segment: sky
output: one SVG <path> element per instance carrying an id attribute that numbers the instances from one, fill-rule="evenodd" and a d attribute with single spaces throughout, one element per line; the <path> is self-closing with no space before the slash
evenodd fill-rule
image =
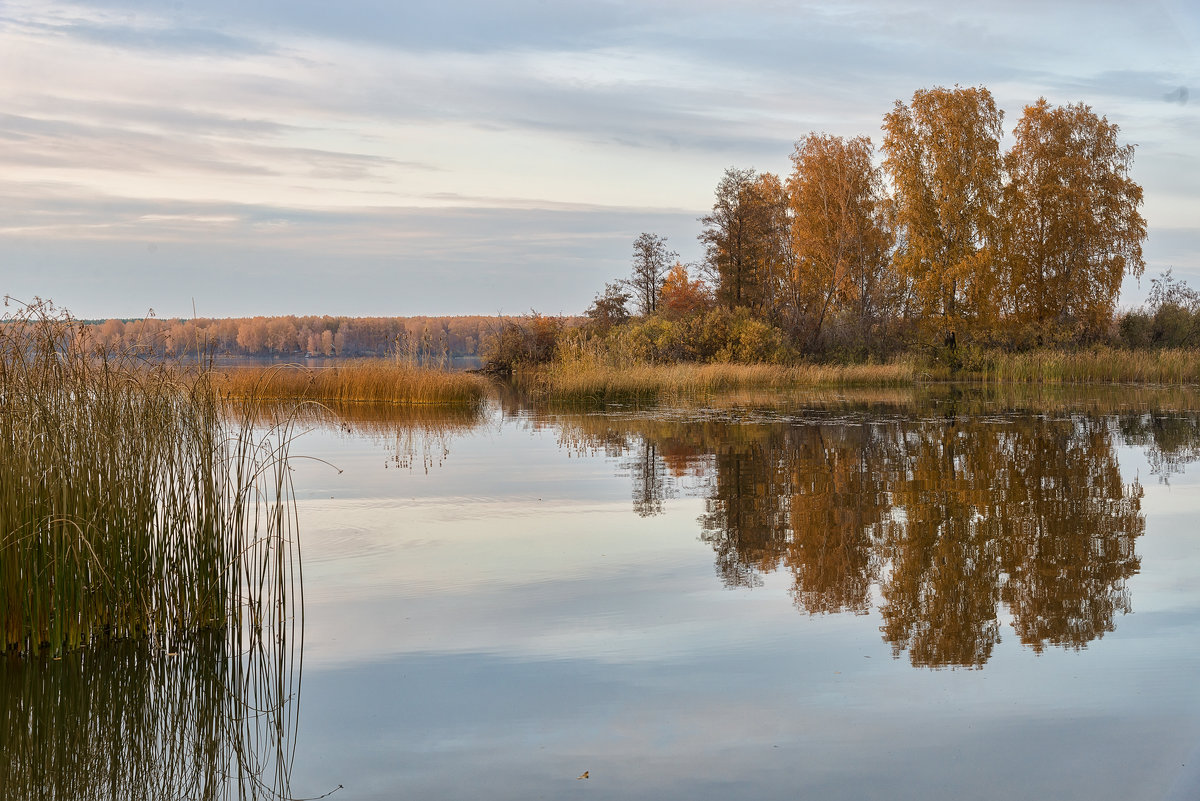
<path id="1" fill-rule="evenodd" d="M 663 235 L 686 263 L 702 258 L 696 236 L 724 169 L 734 166 L 788 174 L 794 142 L 812 131 L 880 140 L 882 115 L 923 87 L 984 85 L 994 94 L 1010 133 L 1028 102 L 1086 103 L 1121 128 L 1121 140 L 1137 145 L 1133 176 L 1145 188 L 1146 275 L 1125 281 L 1121 304 L 1137 305 L 1164 269 L 1200 288 L 1200 6 L 1190 2 L 880 2 L 443 0 L 417 3 L 392 0 L 257 0 L 45 2 L 0 0 L 0 294 L 51 299 L 81 317 L 213 317 L 286 314 L 366 315 L 580 313 L 607 281 L 629 274 L 633 240 L 644 230 Z"/>

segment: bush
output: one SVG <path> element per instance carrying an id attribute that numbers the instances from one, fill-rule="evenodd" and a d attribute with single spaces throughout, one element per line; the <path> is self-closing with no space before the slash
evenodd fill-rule
<path id="1" fill-rule="evenodd" d="M 612 356 L 630 360 L 657 363 L 692 362 L 784 362 L 790 355 L 785 346 L 783 333 L 770 323 L 754 318 L 749 310 L 743 309 L 731 312 L 723 308 L 715 308 L 680 320 L 671 320 L 658 316 L 651 316 L 615 329 L 606 344 Z"/>
<path id="2" fill-rule="evenodd" d="M 506 320 L 497 332 L 486 339 L 482 351 L 485 368 L 491 372 L 510 373 L 521 367 L 548 363 L 554 359 L 564 328 L 564 321 L 558 317 L 549 317 L 533 313 L 519 321 Z"/>
<path id="3" fill-rule="evenodd" d="M 782 360 L 784 355 L 784 343 L 782 331 L 762 320 L 751 317 L 747 310 L 741 309 L 733 316 L 730 324 L 725 345 L 716 354 L 717 361 L 731 361 L 745 363 L 768 362 L 777 362 Z"/>

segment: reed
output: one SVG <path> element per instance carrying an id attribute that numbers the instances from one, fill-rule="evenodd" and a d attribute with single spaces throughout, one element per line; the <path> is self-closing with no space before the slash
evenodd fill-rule
<path id="1" fill-rule="evenodd" d="M 1200 383 L 1200 350 L 1186 349 L 1132 350 L 1103 347 L 1084 351 L 1040 350 L 1021 353 L 988 352 L 975 360 L 962 377 L 985 381 L 1039 383 L 1126 383 L 1171 385 Z"/>
<path id="2" fill-rule="evenodd" d="M 324 403 L 389 403 L 403 405 L 479 405 L 487 395 L 487 380 L 473 373 L 452 373 L 439 369 L 380 359 L 357 359 L 336 367 L 311 368 L 298 365 L 282 365 L 224 368 L 218 383 L 222 396 L 230 398 L 253 398 L 259 401 L 318 401 Z"/>
<path id="3" fill-rule="evenodd" d="M 392 360 L 364 359 L 351 361 L 339 366 L 315 369 L 294 365 L 230 368 L 223 371 L 219 381 L 219 390 L 225 397 L 286 400 L 306 400 L 343 403 L 390 403 L 404 405 L 479 405 L 488 391 L 488 380 L 474 374 L 427 368 Z"/>
<path id="4" fill-rule="evenodd" d="M 883 364 L 810 364 L 794 366 L 727 363 L 702 364 L 688 363 L 660 364 L 607 358 L 588 351 L 580 351 L 521 375 L 521 383 L 540 399 L 572 402 L 647 401 L 736 390 L 786 390 L 827 387 L 838 388 L 900 387 L 933 381 L 966 381 L 996 384 L 1105 384 L 1200 385 L 1200 349 L 1129 350 L 1103 347 L 1084 351 L 1042 350 L 1019 353 L 963 350 L 963 365 L 957 372 L 944 365 L 927 365 L 911 355 Z"/>
<path id="5" fill-rule="evenodd" d="M 6 650 L 33 651 L 46 647 L 57 653 L 106 638 L 147 638 L 169 649 L 171 641 L 205 630 L 229 630 L 251 638 L 282 624 L 299 605 L 299 557 L 287 460 L 292 428 L 287 418 L 260 427 L 249 413 L 224 409 L 209 370 L 147 360 L 134 351 L 97 348 L 80 325 L 45 302 L 19 306 L 0 323 L 0 642 Z"/>
<path id="6" fill-rule="evenodd" d="M 683 363 L 669 364 L 632 363 L 619 365 L 585 357 L 560 361 L 534 371 L 522 379 L 536 395 L 547 399 L 569 401 L 653 400 L 668 396 L 683 397 L 739 389 L 785 389 L 801 387 L 905 386 L 914 383 L 918 372 L 911 362 L 901 361 L 885 364 L 827 365 L 812 364 L 786 367 L 767 364 L 714 363 L 710 364 Z"/>

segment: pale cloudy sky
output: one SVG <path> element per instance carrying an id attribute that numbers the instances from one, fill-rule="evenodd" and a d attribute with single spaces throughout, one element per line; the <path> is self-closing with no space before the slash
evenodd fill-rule
<path id="1" fill-rule="evenodd" d="M 441 0 L 433 3 L 374 0 L 103 0 L 79 3 L 0 0 L 0 294 L 49 297 L 81 316 L 192 316 L 268 314 L 578 313 L 606 281 L 627 273 L 632 241 L 643 230 L 666 235 L 685 260 L 699 259 L 698 224 L 727 165 L 786 173 L 794 140 L 811 131 L 880 137 L 879 122 L 895 100 L 932 85 L 985 85 L 994 93 L 1011 129 L 1028 101 L 1086 102 L 1121 127 L 1124 141 L 1138 144 L 1134 175 L 1146 190 L 1147 276 L 1126 286 L 1125 304 L 1141 302 L 1154 275 L 1169 267 L 1200 288 L 1200 11 L 1193 2 L 894 2 Z"/>

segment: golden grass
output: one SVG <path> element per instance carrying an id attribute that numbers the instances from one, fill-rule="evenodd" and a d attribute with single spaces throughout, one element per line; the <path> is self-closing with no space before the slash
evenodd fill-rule
<path id="1" fill-rule="evenodd" d="M 221 395 L 230 398 L 251 398 L 271 400 L 303 400 L 333 403 L 387 403 L 405 405 L 432 405 L 436 404 L 477 405 L 484 399 L 488 390 L 488 380 L 474 374 L 426 368 L 380 359 L 353 360 L 335 367 L 311 369 L 298 365 L 239 367 L 223 369 L 216 383 Z"/>
<path id="2" fill-rule="evenodd" d="M 901 361 L 887 364 L 779 366 L 775 365 L 722 363 L 636 364 L 618 366 L 587 359 L 558 362 L 535 371 L 523 380 L 536 395 L 553 400 L 578 401 L 651 400 L 666 396 L 685 396 L 739 389 L 785 389 L 799 387 L 900 386 L 913 384 L 917 372 L 911 362 Z"/>
<path id="3" fill-rule="evenodd" d="M 998 382 L 1053 383 L 1128 383 L 1174 385 L 1200 383 L 1200 351 L 1188 349 L 1137 350 L 1099 348 L 1085 351 L 1040 350 L 1023 353 L 992 352 L 984 354 L 958 378 Z"/>
<path id="4" fill-rule="evenodd" d="M 634 362 L 619 364 L 586 353 L 533 370 L 522 377 L 522 383 L 540 399 L 572 402 L 643 401 L 735 390 L 788 390 L 805 388 L 898 387 L 931 382 L 966 381 L 996 384 L 1105 384 L 1200 385 L 1200 351 L 1174 349 L 1149 351 L 1102 348 L 1084 351 L 1043 350 L 1021 353 L 963 351 L 967 364 L 956 373 L 941 365 L 926 366 L 910 355 L 885 364 L 817 365 L 784 366 L 763 364 L 655 364 Z"/>

